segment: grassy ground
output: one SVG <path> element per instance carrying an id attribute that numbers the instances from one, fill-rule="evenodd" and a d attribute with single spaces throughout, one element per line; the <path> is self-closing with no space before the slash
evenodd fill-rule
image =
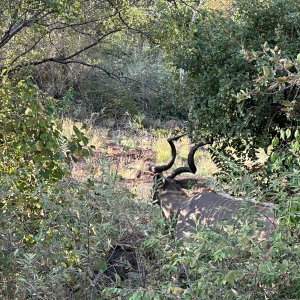
<path id="1" fill-rule="evenodd" d="M 95 127 L 89 122 L 85 125 L 81 122 L 75 122 L 70 119 L 63 119 L 63 133 L 67 136 L 71 135 L 73 126 L 75 125 L 84 131 L 90 142 L 95 148 L 95 156 L 74 165 L 72 176 L 77 179 L 84 178 L 92 172 L 97 179 L 103 174 L 101 170 L 105 164 L 110 165 L 111 173 L 115 176 L 120 177 L 122 183 L 127 186 L 139 201 L 147 202 L 150 198 L 150 192 L 152 184 L 152 175 L 147 171 L 150 164 L 162 164 L 170 159 L 170 147 L 167 141 L 168 137 L 178 135 L 171 130 L 169 131 L 156 129 L 148 130 L 133 125 L 119 129 L 113 130 L 103 127 Z M 196 178 L 207 179 L 212 180 L 212 176 L 218 169 L 212 161 L 208 152 L 206 149 L 201 149 L 195 153 L 195 161 L 197 168 Z M 192 145 L 188 137 L 184 136 L 180 140 L 176 142 L 177 156 L 173 167 L 170 171 L 181 166 L 185 166 L 189 150 Z M 193 174 L 182 174 L 182 176 L 190 176 Z"/>

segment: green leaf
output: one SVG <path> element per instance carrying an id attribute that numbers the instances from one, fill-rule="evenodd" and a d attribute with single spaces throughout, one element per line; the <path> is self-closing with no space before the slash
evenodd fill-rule
<path id="1" fill-rule="evenodd" d="M 284 259 L 283 258 L 282 264 L 286 267 L 290 266 L 289 265 L 289 264 L 288 260 Z"/>
<path id="2" fill-rule="evenodd" d="M 269 42 L 265 42 L 262 47 L 264 51 L 269 51 L 270 49 L 268 43 Z"/>
<path id="3" fill-rule="evenodd" d="M 39 125 L 43 127 L 46 126 L 47 123 L 46 122 L 44 119 L 42 119 L 39 121 Z"/>
<path id="4" fill-rule="evenodd" d="M 288 166 L 291 165 L 291 164 L 293 160 L 293 156 L 291 155 L 286 158 L 286 163 Z"/>
<path id="5" fill-rule="evenodd" d="M 270 157 L 271 162 L 275 162 L 277 160 L 278 156 L 276 152 L 273 152 Z"/>
<path id="6" fill-rule="evenodd" d="M 43 133 L 40 135 L 40 139 L 43 141 L 46 141 L 48 138 L 48 134 L 47 133 Z"/>
<path id="7" fill-rule="evenodd" d="M 300 147 L 300 145 L 298 141 L 294 141 L 292 144 L 292 148 L 295 152 L 299 151 Z"/>
<path id="8" fill-rule="evenodd" d="M 229 271 L 226 275 L 223 282 L 224 283 L 234 284 L 234 283 L 237 279 L 239 277 L 239 273 L 235 270 L 231 270 L 233 271 Z"/>
<path id="9" fill-rule="evenodd" d="M 81 131 L 79 130 L 77 126 L 74 125 L 73 128 L 74 133 L 78 136 L 82 135 L 81 134 Z"/>
<path id="10" fill-rule="evenodd" d="M 102 260 L 98 260 L 100 261 L 94 263 L 93 265 L 93 269 L 98 271 L 105 272 L 107 269 L 107 260 L 103 259 Z"/>
<path id="11" fill-rule="evenodd" d="M 42 151 L 43 145 L 41 141 L 39 140 L 35 143 L 35 147 L 38 151 Z"/>
<path id="12" fill-rule="evenodd" d="M 272 146 L 275 147 L 279 144 L 279 139 L 277 136 L 273 138 L 272 142 Z"/>
<path id="13" fill-rule="evenodd" d="M 292 129 L 288 128 L 285 133 L 287 138 L 288 139 L 291 135 L 291 130 Z"/>
<path id="14" fill-rule="evenodd" d="M 286 130 L 282 129 L 280 131 L 280 138 L 283 140 L 285 140 L 285 131 Z"/>
<path id="15" fill-rule="evenodd" d="M 263 72 L 264 76 L 269 77 L 270 75 L 270 68 L 266 66 L 263 66 Z"/>
<path id="16" fill-rule="evenodd" d="M 50 140 L 46 142 L 46 148 L 50 150 L 52 150 L 53 149 L 55 145 L 53 141 L 54 140 Z"/>
<path id="17" fill-rule="evenodd" d="M 232 293 L 237 297 L 239 296 L 239 293 L 237 292 L 238 291 L 233 288 L 231 288 Z"/>
<path id="18" fill-rule="evenodd" d="M 89 140 L 88 139 L 87 137 L 83 136 L 82 137 L 82 141 L 85 146 L 87 145 Z"/>

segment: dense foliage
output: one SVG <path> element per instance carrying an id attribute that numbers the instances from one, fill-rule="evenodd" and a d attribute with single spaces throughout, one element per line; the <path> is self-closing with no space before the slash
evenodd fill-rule
<path id="1" fill-rule="evenodd" d="M 299 277 L 300 145 L 299 119 L 300 115 L 300 2 L 296 0 L 172 1 L 157 0 L 95 1 L 67 0 L 49 1 L 5 0 L 0 3 L 0 292 L 5 299 L 187 299 L 298 299 L 300 295 Z M 259 227 L 244 215 L 238 224 L 224 223 L 225 228 L 200 229 L 190 241 L 173 241 L 171 224 L 168 230 L 155 209 L 140 203 L 122 185 L 118 176 L 103 157 L 87 160 L 93 152 L 83 130 L 73 125 L 67 138 L 62 131 L 61 117 L 90 118 L 92 124 L 119 124 L 122 118 L 139 120 L 129 134 L 135 133 L 148 119 L 178 118 L 184 126 L 189 121 L 188 133 L 195 140 L 209 136 L 214 142 L 210 150 L 220 170 L 218 177 L 230 192 L 239 196 L 273 202 L 278 220 L 277 227 L 267 241 L 252 240 L 251 233 Z M 90 171 L 84 178 L 72 176 L 72 168 L 78 160 Z M 261 164 L 248 167 L 249 161 L 257 162 L 263 150 L 265 157 Z M 101 170 L 97 177 L 95 164 Z M 121 256 L 128 250 L 128 258 Z"/>
<path id="2" fill-rule="evenodd" d="M 206 229 L 201 228 L 190 241 L 183 241 L 171 242 L 164 237 L 153 238 L 146 242 L 147 246 L 151 245 L 156 251 L 156 255 L 160 258 L 163 268 L 157 272 L 161 279 L 159 292 L 155 293 L 158 299 L 262 299 L 297 299 L 300 294 L 300 287 L 297 278 L 299 274 L 299 266 L 297 260 L 299 249 L 296 245 L 296 239 L 288 234 L 283 227 L 272 236 L 270 247 L 267 254 L 265 243 L 254 241 L 249 237 L 257 225 L 253 224 L 250 217 L 241 227 L 236 227 L 231 224 L 223 225 L 227 229 L 224 235 L 224 228 Z M 160 248 L 162 243 L 166 247 Z M 137 299 L 145 299 L 141 297 Z"/>
<path id="3" fill-rule="evenodd" d="M 115 117 L 121 117 L 128 113 L 132 115 L 145 113 L 160 116 L 162 108 L 170 115 L 172 106 L 167 104 L 172 95 L 171 88 L 172 84 L 170 71 L 167 66 L 163 65 L 159 47 L 150 47 L 151 38 L 147 27 L 153 17 L 152 1 L 89 1 L 85 2 L 79 1 L 17 1 L 5 0 L 0 5 L 4 15 L 0 32 L 0 70 L 16 74 L 16 72 L 31 74 L 34 81 L 40 88 L 57 99 L 62 99 L 67 95 L 71 95 L 71 107 L 76 116 L 85 117 L 92 111 L 98 113 L 100 118 Z M 73 107 L 81 104 L 81 114 Z"/>
<path id="4" fill-rule="evenodd" d="M 160 12 L 161 25 L 155 29 L 159 40 L 165 47 L 167 57 L 181 73 L 181 88 L 185 93 L 181 93 L 182 99 L 178 103 L 179 110 L 184 102 L 185 109 L 189 109 L 190 132 L 195 140 L 208 136 L 214 139 L 213 156 L 221 171 L 222 178 L 228 183 L 233 184 L 237 177 L 246 176 L 251 182 L 248 188 L 244 187 L 244 192 L 279 203 L 277 185 L 289 195 L 298 194 L 298 190 L 289 186 L 291 182 L 297 181 L 299 170 L 298 152 L 299 92 L 299 40 L 300 36 L 299 19 L 299 1 L 233 1 L 223 10 L 211 10 L 209 5 L 200 8 L 194 5 L 169 6 Z M 267 159 L 260 171 L 254 174 L 246 168 L 249 159 L 256 163 L 261 149 L 265 151 Z M 296 197 L 293 207 L 298 212 L 299 202 Z M 172 37 L 167 40 L 163 40 L 167 33 Z"/>
<path id="5" fill-rule="evenodd" d="M 182 68 L 186 73 L 187 96 L 190 100 L 190 112 L 191 126 L 197 137 L 212 135 L 217 141 L 222 143 L 222 148 L 229 146 L 237 150 L 240 155 L 244 149 L 253 156 L 253 149 L 260 147 L 266 148 L 270 143 L 274 135 L 275 128 L 285 128 L 288 122 L 281 105 L 278 94 L 253 93 L 240 105 L 239 100 L 242 95 L 235 96 L 242 91 L 251 91 L 255 89 L 253 81 L 261 71 L 262 63 L 244 56 L 244 51 L 259 51 L 266 42 L 272 49 L 276 46 L 283 51 L 284 57 L 295 58 L 299 52 L 298 46 L 299 40 L 299 1 L 235 1 L 231 12 L 233 15 L 229 17 L 226 11 L 197 10 L 197 17 L 193 18 L 192 10 L 182 9 L 182 12 L 175 8 L 168 14 L 175 28 L 165 27 L 169 32 L 173 30 L 179 35 L 168 45 L 168 54 L 178 68 Z M 281 95 L 289 94 L 286 89 L 282 89 Z"/>

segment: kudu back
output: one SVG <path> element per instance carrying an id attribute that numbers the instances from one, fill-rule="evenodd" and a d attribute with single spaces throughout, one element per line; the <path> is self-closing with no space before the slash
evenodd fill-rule
<path id="1" fill-rule="evenodd" d="M 162 210 L 164 217 L 168 219 L 175 219 L 175 238 L 179 239 L 186 236 L 190 236 L 195 230 L 197 224 L 208 226 L 214 225 L 226 220 L 237 220 L 240 213 L 241 208 L 245 208 L 245 212 L 253 211 L 249 216 L 248 222 L 259 222 L 263 224 L 260 231 L 256 233 L 256 238 L 261 239 L 267 237 L 270 231 L 275 228 L 275 222 L 274 213 L 272 209 L 272 204 L 266 203 L 262 204 L 254 201 L 250 201 L 235 199 L 229 196 L 216 193 L 212 191 L 206 191 L 198 194 L 190 198 L 182 189 L 180 180 L 175 180 L 175 177 L 180 174 L 186 172 L 196 173 L 197 169 L 194 162 L 194 154 L 200 147 L 210 143 L 209 139 L 202 141 L 191 148 L 187 160 L 188 166 L 175 169 L 169 176 L 165 177 L 162 172 L 169 170 L 173 165 L 176 158 L 176 148 L 173 142 L 179 139 L 183 135 L 171 138 L 169 138 L 168 142 L 171 148 L 171 159 L 166 165 L 160 166 L 151 166 L 149 170 L 155 174 L 153 178 L 154 182 L 153 189 L 153 203 L 158 203 Z"/>

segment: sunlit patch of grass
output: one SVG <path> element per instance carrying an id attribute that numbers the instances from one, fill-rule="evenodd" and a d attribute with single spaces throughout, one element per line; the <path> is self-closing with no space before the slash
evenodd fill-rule
<path id="1" fill-rule="evenodd" d="M 124 136 L 125 137 L 121 137 L 120 144 L 121 145 L 125 147 L 125 148 L 132 149 L 136 148 L 137 144 L 136 140 L 132 139 L 128 139 L 128 137 Z"/>
<path id="2" fill-rule="evenodd" d="M 127 179 L 135 178 L 136 170 L 135 170 L 132 168 L 125 168 L 121 167 L 118 171 L 118 173 L 122 178 Z"/>
<path id="3" fill-rule="evenodd" d="M 67 137 L 67 138 L 71 138 L 71 137 L 73 133 L 73 126 L 75 125 L 74 121 L 68 118 L 66 118 L 62 120 L 62 131 L 63 135 Z"/>
<path id="4" fill-rule="evenodd" d="M 266 162 L 269 157 L 269 154 L 264 151 L 264 149 L 259 149 L 258 152 L 258 162 L 263 164 L 264 163 Z"/>
<path id="5" fill-rule="evenodd" d="M 178 150 L 178 156 L 184 159 L 185 160 L 187 159 L 190 148 L 191 143 L 190 139 L 186 136 L 180 138 L 180 140 L 176 142 L 176 147 Z"/>
<path id="6" fill-rule="evenodd" d="M 143 199 L 148 201 L 152 183 L 151 178 L 146 176 L 142 175 L 142 184 L 139 179 L 135 180 L 139 175 L 148 170 L 147 164 L 155 164 L 159 165 L 164 164 L 170 160 L 171 156 L 171 150 L 166 138 L 177 135 L 168 130 L 167 134 L 161 133 L 155 136 L 148 130 L 142 129 L 133 131 L 129 129 L 110 131 L 109 136 L 106 128 L 94 128 L 90 122 L 85 127 L 82 122 L 75 122 L 70 119 L 63 119 L 63 133 L 69 137 L 72 135 L 74 125 L 83 131 L 89 139 L 90 143 L 95 146 L 98 150 L 96 157 L 92 157 L 82 162 L 75 164 L 72 173 L 73 177 L 79 179 L 86 178 L 89 174 L 93 174 L 94 178 L 100 178 L 106 168 L 104 162 L 108 162 L 110 172 L 114 173 L 124 180 L 123 184 L 127 185 L 140 201 Z M 197 167 L 197 172 L 195 176 L 210 177 L 218 170 L 212 161 L 208 152 L 200 149 L 195 153 L 195 163 Z M 188 136 L 184 136 L 175 142 L 177 152 L 177 156 L 174 165 L 165 175 L 167 175 L 178 167 L 187 166 L 187 159 L 190 149 L 193 145 Z M 150 150 L 149 156 L 134 157 L 130 155 L 127 156 L 128 152 L 137 149 L 136 154 L 139 155 L 139 149 Z M 121 153 L 109 152 L 108 150 L 114 147 L 120 149 Z M 185 173 L 181 176 L 193 176 L 191 173 Z M 151 149 L 154 153 L 154 157 L 151 155 Z"/>
<path id="7" fill-rule="evenodd" d="M 152 135 L 156 138 L 159 138 L 163 136 L 167 136 L 169 134 L 169 130 L 168 130 L 164 128 L 152 128 L 150 131 Z"/>
<path id="8" fill-rule="evenodd" d="M 197 167 L 197 175 L 200 176 L 204 177 L 211 176 L 215 173 L 218 172 L 218 168 L 217 167 L 212 160 L 210 155 L 208 151 L 204 151 L 200 149 L 200 150 L 197 151 L 195 157 L 195 163 Z"/>
<path id="9" fill-rule="evenodd" d="M 97 149 L 102 148 L 106 145 L 106 142 L 107 130 L 102 128 L 101 129 L 94 127 L 88 120 L 85 124 L 82 122 L 74 121 L 70 118 L 66 118 L 62 120 L 62 133 L 68 138 L 72 137 L 73 131 L 73 127 L 75 126 L 82 130 L 83 132 L 89 140 L 89 145 L 94 145 Z"/>
<path id="10" fill-rule="evenodd" d="M 165 162 L 169 160 L 171 156 L 171 152 L 170 147 L 168 143 L 166 138 L 159 137 L 156 141 L 154 146 L 154 150 L 156 155 L 156 162 L 161 163 Z"/>

